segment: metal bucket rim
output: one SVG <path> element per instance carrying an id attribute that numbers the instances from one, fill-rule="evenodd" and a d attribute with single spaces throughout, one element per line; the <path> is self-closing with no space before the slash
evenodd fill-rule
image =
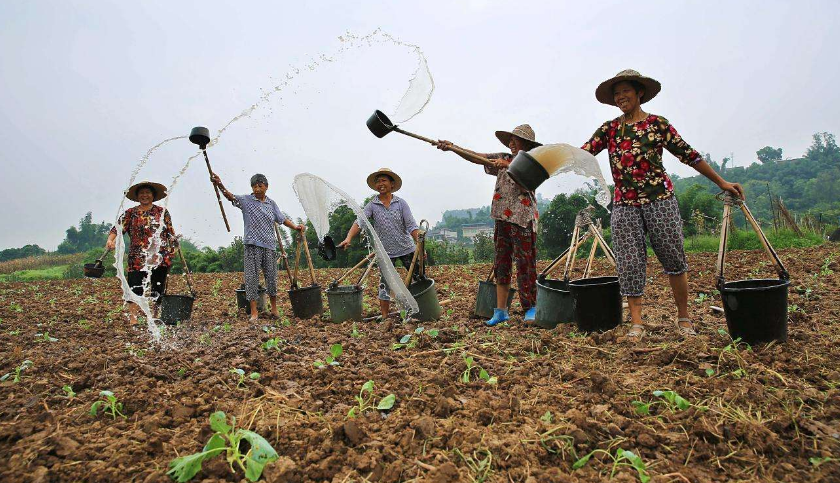
<path id="1" fill-rule="evenodd" d="M 570 283 L 570 282 L 566 281 L 562 279 L 550 279 L 546 278 L 541 281 L 538 278 L 537 282 L 537 286 L 551 292 L 569 293 L 569 289 L 565 290 L 551 287 L 545 284 L 544 282 L 555 282 L 566 283 L 567 289 Z"/>
<path id="2" fill-rule="evenodd" d="M 771 279 L 744 279 L 726 282 L 722 285 L 721 292 L 733 293 L 746 292 L 758 292 L 774 290 L 782 287 L 786 287 L 790 285 L 790 281 L 781 279 Z M 768 282 L 768 285 L 758 286 L 733 287 L 731 285 L 743 283 L 752 283 L 754 282 Z"/>
<path id="3" fill-rule="evenodd" d="M 355 294 L 363 291 L 362 287 L 354 285 L 340 285 L 342 286 L 330 287 L 324 292 L 329 295 L 331 294 L 338 295 Z"/>
<path id="4" fill-rule="evenodd" d="M 584 287 L 588 288 L 591 287 L 602 287 L 606 285 L 610 285 L 618 283 L 618 276 L 601 276 L 599 277 L 594 277 L 582 278 L 569 281 L 569 287 L 583 288 Z M 593 282 L 597 280 L 600 282 Z"/>
<path id="5" fill-rule="evenodd" d="M 412 283 L 408 288 L 411 293 L 413 297 L 417 298 L 426 293 L 436 285 L 434 279 L 428 278 L 426 279 L 417 281 Z M 419 286 L 424 283 L 428 283 L 429 285 L 421 291 L 414 293 L 412 292 L 411 287 Z"/>
<path id="6" fill-rule="evenodd" d="M 312 290 L 320 290 L 320 285 L 316 284 L 305 287 L 295 288 L 293 288 L 288 291 L 291 295 L 291 293 L 300 293 Z"/>

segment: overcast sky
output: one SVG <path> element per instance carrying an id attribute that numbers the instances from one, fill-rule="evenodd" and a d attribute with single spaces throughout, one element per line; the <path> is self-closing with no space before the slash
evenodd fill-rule
<path id="1" fill-rule="evenodd" d="M 505 150 L 492 133 L 528 121 L 541 141 L 581 145 L 602 122 L 619 114 L 616 108 L 599 104 L 593 96 L 598 83 L 629 67 L 662 81 L 663 91 L 644 109 L 668 117 L 690 144 L 718 160 L 734 152 L 736 166 L 753 163 L 756 151 L 766 145 L 783 148 L 786 157 L 802 155 L 818 130 L 840 134 L 840 92 L 837 88 L 840 1 L 725 1 L 541 2 L 477 0 L 466 1 L 378 2 L 330 1 L 288 2 L 3 0 L 0 5 L 0 193 L 0 249 L 34 243 L 54 250 L 69 226 L 91 210 L 96 221 L 114 220 L 132 170 L 150 147 L 167 138 L 187 134 L 194 125 L 206 125 L 213 133 L 292 74 L 290 85 L 261 103 L 250 118 L 234 123 L 208 152 L 214 168 L 233 192 L 249 193 L 248 178 L 257 170 L 269 176 L 269 195 L 292 216 L 304 215 L 290 185 L 297 172 L 317 173 L 360 200 L 372 193 L 364 183 L 367 173 L 386 165 L 404 177 L 402 195 L 417 217 L 436 222 L 444 210 L 489 205 L 494 180 L 477 166 L 396 133 L 377 140 L 363 124 L 374 109 L 393 110 L 416 66 L 416 57 L 405 47 L 381 44 L 349 50 L 331 62 L 296 73 L 295 68 L 342 47 L 338 37 L 348 31 L 363 36 L 379 27 L 404 41 L 422 47 L 437 88 L 426 111 L 401 127 L 434 138 L 444 138 L 480 152 Z M 225 202 L 233 231 L 226 233 L 203 161 L 192 163 L 170 196 L 169 207 L 177 230 L 206 246 L 226 245 L 243 230 L 240 212 Z M 137 178 L 169 183 L 197 148 L 185 139 L 165 144 L 153 154 Z M 538 191 L 546 197 L 581 186 L 580 178 L 550 179 Z M 683 176 L 693 173 L 667 154 L 666 169 Z M 608 177 L 606 152 L 598 157 Z"/>

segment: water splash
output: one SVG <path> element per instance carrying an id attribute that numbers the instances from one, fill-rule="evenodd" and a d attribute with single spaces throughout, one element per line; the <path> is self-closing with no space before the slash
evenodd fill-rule
<path id="1" fill-rule="evenodd" d="M 571 172 L 594 180 L 597 186 L 596 201 L 607 210 L 610 199 L 607 190 L 607 184 L 596 159 L 592 154 L 577 147 L 562 143 L 545 145 L 534 148 L 528 152 L 552 177 L 562 173 L 567 173 Z"/>
<path id="2" fill-rule="evenodd" d="M 339 205 L 345 205 L 351 208 L 357 216 L 357 222 L 366 231 L 368 241 L 372 241 L 379 269 L 388 286 L 392 290 L 399 305 L 410 314 L 419 311 L 416 301 L 405 286 L 373 227 L 365 215 L 363 209 L 346 192 L 317 176 L 309 173 L 302 173 L 295 176 L 293 186 L 296 194 L 301 203 L 308 218 L 312 221 L 320 240 L 329 232 L 329 213 L 335 210 Z"/>

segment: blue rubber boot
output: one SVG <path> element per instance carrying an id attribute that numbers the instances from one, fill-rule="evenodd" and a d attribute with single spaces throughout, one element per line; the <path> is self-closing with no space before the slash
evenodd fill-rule
<path id="1" fill-rule="evenodd" d="M 534 321 L 535 319 L 536 308 L 534 307 L 530 307 L 526 312 L 523 320 L 526 322 Z"/>
<path id="2" fill-rule="evenodd" d="M 489 320 L 484 323 L 488 326 L 494 326 L 502 322 L 508 321 L 509 319 L 508 311 L 503 309 L 494 308 L 494 313 L 493 317 Z"/>

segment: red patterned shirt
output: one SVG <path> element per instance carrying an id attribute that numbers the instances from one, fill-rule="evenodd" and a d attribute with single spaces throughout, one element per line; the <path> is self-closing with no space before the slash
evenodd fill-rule
<path id="1" fill-rule="evenodd" d="M 177 243 L 169 212 L 158 205 L 153 205 L 149 210 L 142 211 L 136 206 L 128 209 L 121 218 L 122 232 L 129 234 L 128 264 L 128 271 L 138 271 L 143 269 L 147 260 L 147 251 L 152 247 L 158 247 L 157 252 L 160 256 L 155 260 L 149 260 L 151 265 L 170 267 L 172 263 L 172 257 Z M 111 228 L 111 234 L 117 234 L 117 226 Z M 163 217 L 163 227 L 159 226 Z"/>
<path id="2" fill-rule="evenodd" d="M 701 155 L 685 142 L 668 120 L 661 116 L 650 114 L 644 119 L 635 123 L 623 124 L 620 117 L 603 124 L 581 148 L 596 156 L 604 149 L 608 149 L 613 180 L 615 184 L 614 197 L 614 204 L 641 205 L 673 196 L 673 185 L 663 166 L 662 154 L 664 147 L 683 163 L 692 166 L 702 160 Z"/>
<path id="3" fill-rule="evenodd" d="M 525 228 L 530 228 L 536 232 L 539 215 L 534 193 L 523 189 L 508 175 L 507 168 L 498 168 L 490 166 L 485 166 L 485 172 L 497 177 L 491 207 L 491 217 L 495 220 L 509 222 Z M 481 154 L 487 159 L 503 159 L 509 162 L 512 160 L 512 155 L 508 153 Z"/>

